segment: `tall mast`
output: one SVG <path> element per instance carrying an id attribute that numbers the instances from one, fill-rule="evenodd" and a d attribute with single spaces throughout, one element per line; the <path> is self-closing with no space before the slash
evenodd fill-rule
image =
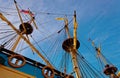
<path id="1" fill-rule="evenodd" d="M 74 51 L 70 52 L 72 59 L 73 64 L 75 73 L 76 74 L 76 78 L 81 78 L 80 71 L 78 66 L 77 57 L 77 28 L 78 24 L 77 26 L 76 15 L 76 11 L 74 11 L 74 23 L 73 21 L 74 26 L 73 37 L 73 50 Z"/>
<path id="2" fill-rule="evenodd" d="M 73 34 L 74 34 L 72 39 L 71 36 L 69 32 L 68 24 L 68 20 L 65 16 L 65 18 L 57 18 L 57 20 L 64 20 L 65 24 L 65 27 L 64 27 L 67 34 L 68 39 L 67 39 L 63 42 L 62 46 L 65 51 L 70 53 L 72 59 L 73 67 L 74 71 L 76 75 L 76 78 L 81 78 L 80 71 L 78 66 L 77 57 L 77 49 L 79 48 L 80 44 L 78 40 L 77 39 L 77 25 L 76 16 L 76 12 L 74 12 L 74 29 Z"/>
<path id="3" fill-rule="evenodd" d="M 104 64 L 104 68 L 103 72 L 105 75 L 110 77 L 111 78 L 119 78 L 119 73 L 117 77 L 116 73 L 118 69 L 118 68 L 113 65 L 114 64 L 109 63 L 109 62 L 104 56 L 101 52 L 101 51 L 100 47 L 96 47 L 94 43 L 91 39 L 88 39 L 92 41 L 92 44 L 95 49 L 97 53 L 97 58 L 99 58 L 99 62 L 100 61 L 103 66 Z"/>

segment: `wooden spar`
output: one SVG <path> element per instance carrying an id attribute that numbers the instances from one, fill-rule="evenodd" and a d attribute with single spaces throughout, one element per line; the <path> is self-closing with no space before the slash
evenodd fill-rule
<path id="1" fill-rule="evenodd" d="M 18 9 L 17 2 L 14 0 L 15 5 L 18 13 L 18 15 L 22 24 L 24 31 L 21 33 L 25 33 L 26 31 L 26 27 L 25 29 L 24 23 L 20 14 L 19 7 Z"/>
<path id="2" fill-rule="evenodd" d="M 78 24 L 77 26 L 76 15 L 76 11 L 74 11 L 74 22 L 73 20 L 74 27 L 73 36 L 74 40 L 73 38 L 73 43 L 74 47 L 73 45 L 73 51 L 69 53 L 71 53 L 71 55 L 73 64 L 75 73 L 76 74 L 76 78 L 81 78 L 80 71 L 78 66 L 77 57 L 77 51 L 76 47 L 77 39 L 77 28 Z"/>
<path id="3" fill-rule="evenodd" d="M 29 45 L 31 49 L 37 53 L 39 57 L 41 57 L 47 65 L 53 68 L 54 68 L 47 59 L 43 57 L 43 55 L 33 46 L 35 45 L 32 45 L 30 41 L 26 39 L 27 38 L 23 36 L 22 33 L 19 32 L 19 30 L 17 30 L 13 24 L 9 21 L 5 18 L 7 17 L 4 17 L 2 13 L 0 13 L 0 18 L 8 24 L 20 37 Z"/>
<path id="4" fill-rule="evenodd" d="M 18 13 L 18 15 L 22 24 L 23 28 L 24 29 L 22 33 L 25 33 L 26 31 L 26 27 L 25 29 L 24 23 L 20 14 L 19 7 L 18 9 L 17 2 L 14 0 L 15 5 Z M 14 51 L 16 48 L 21 38 L 19 35 L 16 41 L 11 50 L 11 51 L 15 52 Z"/>
<path id="5" fill-rule="evenodd" d="M 14 45 L 11 50 L 11 51 L 15 52 L 13 51 L 15 50 L 17 46 L 20 41 L 21 37 L 19 35 Z"/>
<path id="6" fill-rule="evenodd" d="M 96 46 L 94 42 L 94 40 L 93 42 L 90 38 L 90 40 L 92 43 L 92 45 L 95 49 L 97 53 L 97 57 L 101 59 L 100 60 L 104 63 L 102 64 L 107 65 L 108 63 L 104 56 L 101 54 L 101 45 L 99 45 L 99 47 Z"/>
<path id="7" fill-rule="evenodd" d="M 70 35 L 68 25 L 68 20 L 65 16 L 64 20 L 65 24 L 65 29 L 68 36 L 69 39 L 70 37 Z"/>
<path id="8" fill-rule="evenodd" d="M 36 29 L 38 29 L 38 27 L 35 22 L 35 17 L 33 16 L 31 11 L 29 9 L 29 15 L 31 18 L 30 22 L 34 22 L 33 23 Z"/>
<path id="9" fill-rule="evenodd" d="M 56 20 L 64 20 L 65 26 L 64 25 L 65 29 L 65 30 L 67 34 L 69 39 L 71 37 L 69 31 L 68 24 L 68 20 L 65 16 L 64 18 L 56 18 Z"/>
<path id="10" fill-rule="evenodd" d="M 74 27 L 73 36 L 74 40 L 73 41 L 74 49 L 76 49 L 77 36 L 77 28 L 78 24 L 77 26 L 76 15 L 76 11 L 74 11 L 74 21 L 73 19 L 74 23 L 73 21 Z"/>

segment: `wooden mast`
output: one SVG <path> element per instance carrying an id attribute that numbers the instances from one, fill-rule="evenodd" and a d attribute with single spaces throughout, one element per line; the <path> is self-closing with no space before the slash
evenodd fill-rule
<path id="1" fill-rule="evenodd" d="M 80 72 L 77 60 L 77 51 L 76 47 L 77 43 L 77 28 L 78 24 L 77 26 L 76 15 L 76 11 L 74 11 L 74 19 L 73 23 L 74 25 L 73 38 L 73 51 L 69 53 L 71 53 L 71 55 L 73 64 L 75 73 L 76 74 L 76 78 L 81 78 Z"/>
<path id="2" fill-rule="evenodd" d="M 26 32 L 26 28 L 25 27 L 21 16 L 20 13 L 19 9 L 17 5 L 17 2 L 14 0 L 15 5 L 18 13 L 18 15 L 22 24 L 22 26 L 24 30 L 22 33 L 25 33 Z M 11 50 L 11 51 L 15 52 L 13 51 L 15 50 L 17 46 L 20 41 L 21 37 L 19 35 L 14 45 Z"/>
<path id="3" fill-rule="evenodd" d="M 68 39 L 66 41 L 64 41 L 65 43 L 63 43 L 63 45 L 67 46 L 66 49 L 64 48 L 66 51 L 70 52 L 70 54 L 72 58 L 73 68 L 74 69 L 76 76 L 76 78 L 81 78 L 80 71 L 78 66 L 78 62 L 77 62 L 77 21 L 76 21 L 76 12 L 74 12 L 74 31 L 73 32 L 74 35 L 73 35 L 73 38 L 71 38 L 70 33 L 69 33 L 69 28 L 68 28 L 68 19 L 65 17 L 65 18 L 57 18 L 57 20 L 64 20 L 65 23 L 65 30 L 67 34 Z M 73 39 L 73 42 L 70 42 L 71 41 L 71 39 Z M 66 42 L 69 41 L 69 43 Z M 72 45 L 71 43 L 73 43 Z M 71 46 L 72 46 L 72 47 Z M 66 49 L 67 49 L 67 50 Z"/>

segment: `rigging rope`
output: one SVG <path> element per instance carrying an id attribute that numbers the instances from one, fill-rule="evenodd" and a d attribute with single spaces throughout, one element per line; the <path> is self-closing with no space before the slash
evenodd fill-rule
<path id="1" fill-rule="evenodd" d="M 97 68 L 96 70 L 89 62 L 88 64 L 88 60 L 87 62 L 84 57 L 80 54 L 80 52 L 76 55 L 79 55 L 77 57 L 78 59 L 79 67 L 81 71 L 81 75 L 82 73 L 83 75 L 82 74 L 83 78 L 88 78 L 88 77 L 91 78 L 104 78 L 104 77 L 98 70 L 97 72 Z M 99 72 L 99 73 L 98 74 L 98 72 Z M 86 76 L 87 77 L 85 77 L 85 76 Z"/>
<path id="2" fill-rule="evenodd" d="M 41 50 L 46 57 L 48 61 L 49 59 L 50 63 L 52 63 L 53 64 L 45 52 L 44 52 L 40 46 L 32 36 L 31 34 L 30 36 L 37 45 L 39 48 L 40 50 L 41 48 Z"/>

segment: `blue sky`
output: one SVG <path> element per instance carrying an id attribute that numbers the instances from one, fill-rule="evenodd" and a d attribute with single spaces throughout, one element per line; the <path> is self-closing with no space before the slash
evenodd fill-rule
<path id="1" fill-rule="evenodd" d="M 87 41 L 90 37 L 96 44 L 97 45 L 101 44 L 101 50 L 104 55 L 116 66 L 120 69 L 120 61 L 119 63 L 120 51 L 119 47 L 120 45 L 120 36 L 119 38 L 120 32 L 120 26 L 119 28 L 120 22 L 120 0 L 16 0 L 19 5 L 19 7 L 23 9 L 28 9 L 29 7 L 31 11 L 35 14 L 36 22 L 40 30 L 41 33 L 42 31 L 42 35 L 39 37 L 39 34 L 36 34 L 39 31 L 35 30 L 35 34 L 33 34 L 34 37 L 37 42 L 41 37 L 41 41 L 44 37 L 46 37 L 53 33 L 54 32 L 56 32 L 63 27 L 64 27 L 64 22 L 62 21 L 56 21 L 55 18 L 58 17 L 64 17 L 64 14 L 66 14 L 69 19 L 69 21 L 72 20 L 73 14 L 73 13 L 75 9 L 77 13 L 78 29 L 78 38 L 81 43 L 81 48 L 80 46 L 79 50 L 84 57 L 94 66 L 97 67 L 95 64 L 96 64 L 96 61 L 94 56 L 95 54 L 94 48 L 92 47 L 91 42 Z M 7 15 L 5 16 L 12 22 L 14 22 L 18 18 L 15 13 L 17 13 L 16 12 L 13 0 L 0 0 L 0 12 L 2 12 L 4 11 L 10 14 L 11 14 L 11 16 Z M 37 60 L 38 58 L 36 56 L 32 56 L 32 53 L 28 55 L 26 51 L 25 53 L 21 52 L 25 55 L 32 58 Z M 45 41 L 47 43 L 43 44 L 44 41 L 40 43 L 40 45 L 42 49 L 46 49 L 44 46 L 49 43 Z M 55 34 L 55 38 L 52 38 L 51 42 L 56 40 L 54 39 L 57 38 L 58 38 Z M 70 27 L 72 28 L 73 23 L 70 23 Z M 50 15 L 45 14 L 46 13 L 54 13 Z M 59 39 L 62 40 L 61 36 Z M 20 24 L 16 24 L 14 25 L 18 25 Z M 47 33 L 47 35 L 44 34 Z M 58 58 L 56 59 L 61 59 L 59 58 Z M 0 28 L 1 30 L 1 26 Z"/>

